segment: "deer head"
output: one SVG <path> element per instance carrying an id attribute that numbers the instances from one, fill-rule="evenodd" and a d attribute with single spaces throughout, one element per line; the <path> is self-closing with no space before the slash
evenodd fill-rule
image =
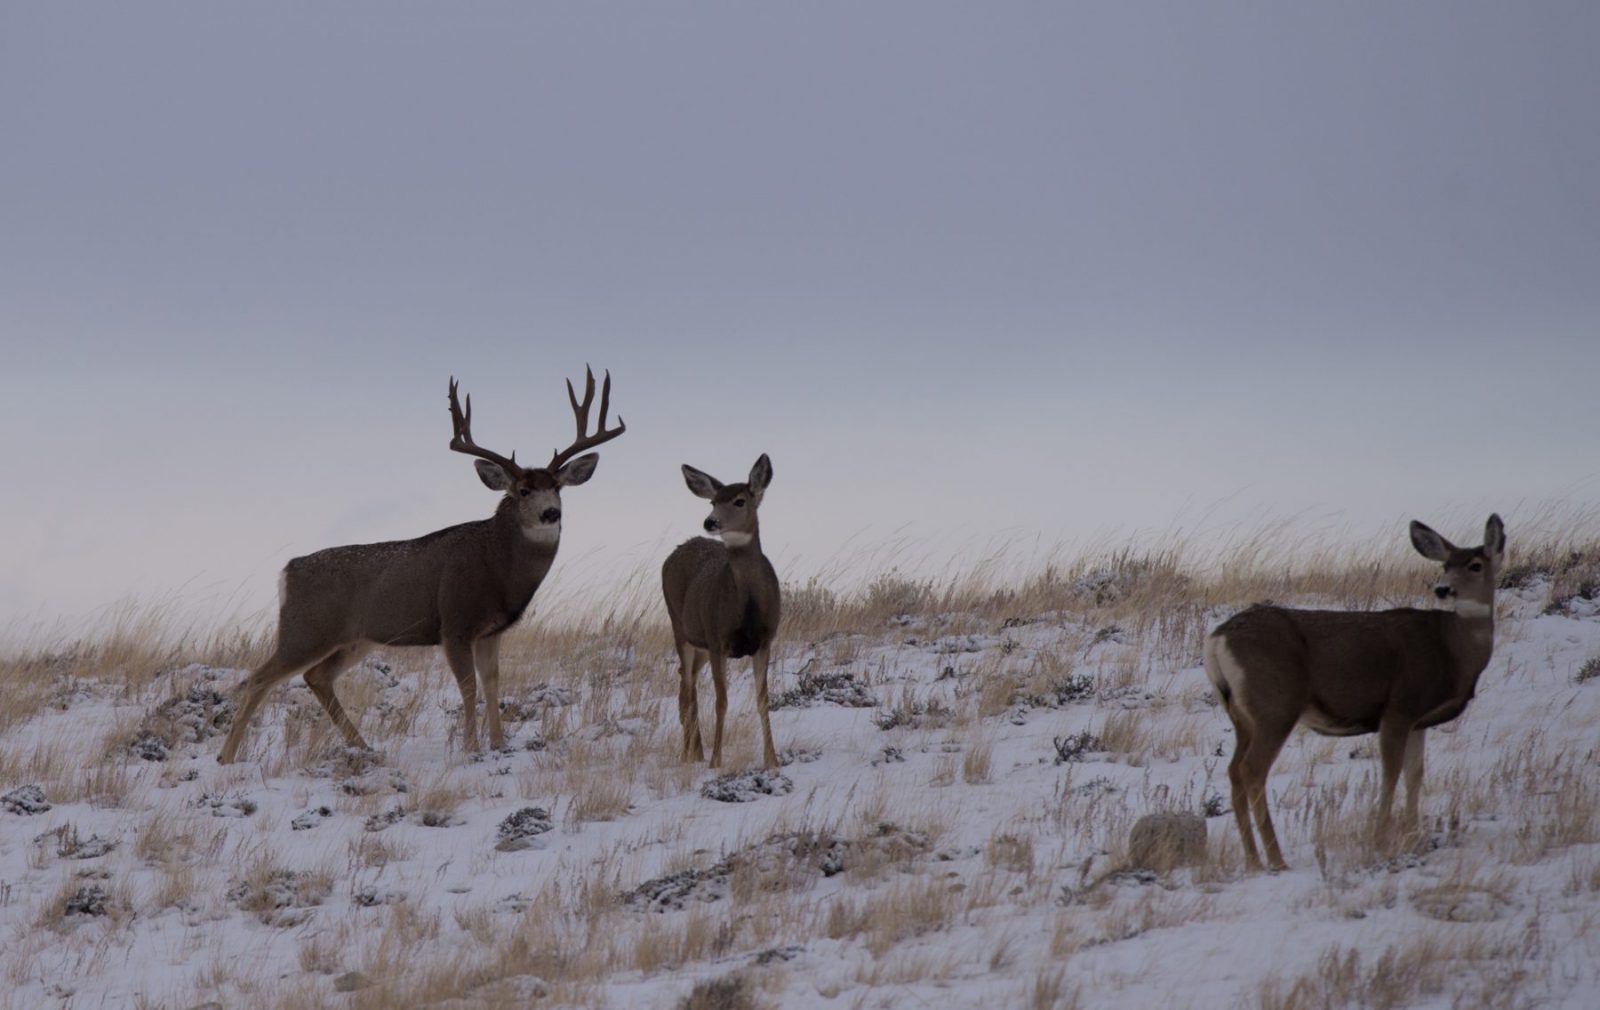
<path id="1" fill-rule="evenodd" d="M 1440 563 L 1444 568 L 1434 588 L 1434 594 L 1440 601 L 1454 601 L 1456 613 L 1466 616 L 1485 616 L 1492 606 L 1495 585 L 1505 557 L 1506 541 L 1502 520 L 1495 513 L 1487 520 L 1483 545 L 1471 548 L 1458 548 L 1425 524 L 1413 520 L 1410 527 L 1410 538 L 1416 550 L 1425 557 Z"/>
<path id="2" fill-rule="evenodd" d="M 567 448 L 556 450 L 545 467 L 523 467 L 516 462 L 515 453 L 506 457 L 477 445 L 470 434 L 471 400 L 468 394 L 464 410 L 458 398 L 457 383 L 452 376 L 449 385 L 449 399 L 453 428 L 451 450 L 477 457 L 476 468 L 481 481 L 490 489 L 502 492 L 515 510 L 523 530 L 532 540 L 554 540 L 559 537 L 562 512 L 560 496 L 561 488 L 582 484 L 594 474 L 599 458 L 597 453 L 577 454 L 615 438 L 626 430 L 620 414 L 616 428 L 606 429 L 610 390 L 610 372 L 605 373 L 597 427 L 592 434 L 588 432 L 589 411 L 594 397 L 596 382 L 591 370 L 586 366 L 586 392 L 580 404 L 570 379 L 567 388 L 576 424 L 576 438 Z"/>
<path id="3" fill-rule="evenodd" d="M 713 508 L 703 525 L 707 532 L 720 536 L 729 547 L 746 545 L 757 533 L 757 510 L 772 477 L 772 466 L 767 454 L 762 454 L 751 469 L 746 483 L 725 485 L 708 474 L 686 464 L 681 467 L 686 483 L 692 493 L 713 503 Z"/>

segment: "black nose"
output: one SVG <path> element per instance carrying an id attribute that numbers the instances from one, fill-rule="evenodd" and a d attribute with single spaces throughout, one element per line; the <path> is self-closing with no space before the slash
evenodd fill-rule
<path id="1" fill-rule="evenodd" d="M 1448 598 L 1451 594 L 1452 590 L 1447 586 L 1436 586 L 1434 591 L 1437 598 L 1443 600 Z"/>
<path id="2" fill-rule="evenodd" d="M 707 518 L 703 525 L 704 529 L 708 532 L 715 532 L 720 526 L 719 521 L 713 518 Z"/>
<path id="3" fill-rule="evenodd" d="M 559 521 L 561 517 L 561 513 L 559 509 L 553 508 L 548 508 L 541 513 L 540 517 L 543 522 L 548 523 L 554 523 Z"/>

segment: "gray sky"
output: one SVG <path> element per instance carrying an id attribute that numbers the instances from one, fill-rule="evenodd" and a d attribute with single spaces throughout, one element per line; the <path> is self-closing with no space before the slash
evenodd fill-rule
<path id="1" fill-rule="evenodd" d="M 200 612 L 266 605 L 285 559 L 333 544 L 405 537 L 489 514 L 495 499 L 447 445 L 446 376 L 473 393 L 479 441 L 532 460 L 571 436 L 561 380 L 589 362 L 611 369 L 628 434 L 604 448 L 596 479 L 568 493 L 559 585 L 605 580 L 696 530 L 704 509 L 681 485 L 679 462 L 738 480 L 763 450 L 776 465 L 762 532 L 787 575 L 800 576 L 901 531 L 951 554 L 995 536 L 1070 543 L 1116 531 L 1314 511 L 1370 531 L 1403 518 L 1507 513 L 1551 497 L 1600 504 L 1596 384 L 1600 371 L 1600 8 L 1591 3 L 1107 4 L 49 4 L 0 3 L 0 337 L 3 347 L 0 624 L 73 618 L 125 596 L 180 598 Z"/>

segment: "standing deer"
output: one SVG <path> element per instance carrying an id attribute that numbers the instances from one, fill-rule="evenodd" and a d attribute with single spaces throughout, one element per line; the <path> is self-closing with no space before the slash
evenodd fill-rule
<path id="1" fill-rule="evenodd" d="M 471 400 L 462 411 L 453 377 L 448 386 L 453 431 L 449 449 L 477 457 L 476 470 L 485 486 L 505 494 L 491 518 L 449 527 L 413 540 L 337 547 L 290 560 L 281 576 L 277 651 L 247 680 L 245 697 L 219 755 L 220 763 L 232 763 L 252 717 L 271 687 L 303 670 L 306 682 L 351 746 L 368 747 L 334 694 L 334 681 L 351 664 L 377 645 L 442 646 L 463 700 L 463 740 L 468 751 L 477 751 L 476 690 L 481 676 L 491 747 L 505 746 L 498 699 L 499 636 L 519 619 L 550 568 L 560 543 L 561 488 L 585 483 L 596 469 L 598 454 L 574 455 L 620 436 L 626 428 L 619 414 L 616 428 L 606 429 L 611 377 L 606 373 L 596 431 L 587 432 L 596 379 L 587 368 L 586 391 L 581 405 L 569 380 L 567 386 L 578 435 L 568 448 L 556 451 L 545 468 L 528 468 L 475 444 L 470 431 Z"/>
<path id="2" fill-rule="evenodd" d="M 1506 538 L 1499 515 L 1488 519 L 1482 547 L 1458 548 L 1421 522 L 1410 523 L 1410 540 L 1420 555 L 1442 564 L 1442 575 L 1433 592 L 1441 601 L 1454 601 L 1454 611 L 1403 608 L 1376 612 L 1299 610 L 1259 604 L 1220 624 L 1204 641 L 1204 666 L 1236 730 L 1236 746 L 1229 768 L 1233 810 L 1250 867 L 1262 867 L 1249 823 L 1252 811 L 1272 869 L 1286 869 L 1267 807 L 1265 783 L 1274 760 L 1297 723 L 1329 737 L 1378 733 L 1383 778 L 1377 818 L 1380 829 L 1386 830 L 1399 773 L 1406 771 L 1406 820 L 1416 824 L 1422 775 L 1425 730 L 1456 718 L 1468 705 L 1493 650 L 1494 587 L 1505 556 Z"/>
<path id="3" fill-rule="evenodd" d="M 720 535 L 722 542 L 702 537 L 692 538 L 672 551 L 662 568 L 663 591 L 681 667 L 679 701 L 684 761 L 704 760 L 697 692 L 698 671 L 709 658 L 715 695 L 716 722 L 710 767 L 720 768 L 726 703 L 726 663 L 729 658 L 753 657 L 757 708 L 762 726 L 765 768 L 778 767 L 769 719 L 767 673 L 771 644 L 780 622 L 781 595 L 778 576 L 761 549 L 757 511 L 772 477 L 771 461 L 764 453 L 751 468 L 747 483 L 725 485 L 705 473 L 685 464 L 681 469 L 690 492 L 713 503 L 711 514 L 704 522 L 705 531 Z"/>

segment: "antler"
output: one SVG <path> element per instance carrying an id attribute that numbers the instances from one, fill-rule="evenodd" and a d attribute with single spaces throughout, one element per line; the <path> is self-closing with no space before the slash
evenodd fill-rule
<path id="1" fill-rule="evenodd" d="M 457 393 L 458 382 L 452 377 L 449 381 L 449 402 L 454 434 L 448 447 L 452 450 L 474 456 L 496 463 L 510 475 L 514 476 L 523 470 L 516 462 L 514 452 L 509 459 L 494 452 L 480 447 L 473 441 L 470 430 L 471 410 L 470 393 L 467 397 L 465 412 L 461 407 Z"/>
<path id="2" fill-rule="evenodd" d="M 567 380 L 569 398 L 575 417 L 577 438 L 568 448 L 556 451 L 547 467 L 553 471 L 581 452 L 615 438 L 625 431 L 625 423 L 619 414 L 617 428 L 607 430 L 605 426 L 608 411 L 611 380 L 607 369 L 602 389 L 599 420 L 595 433 L 591 435 L 587 433 L 589 412 L 595 392 L 595 379 L 590 368 L 586 364 L 586 389 L 584 397 L 580 405 L 571 381 Z"/>

